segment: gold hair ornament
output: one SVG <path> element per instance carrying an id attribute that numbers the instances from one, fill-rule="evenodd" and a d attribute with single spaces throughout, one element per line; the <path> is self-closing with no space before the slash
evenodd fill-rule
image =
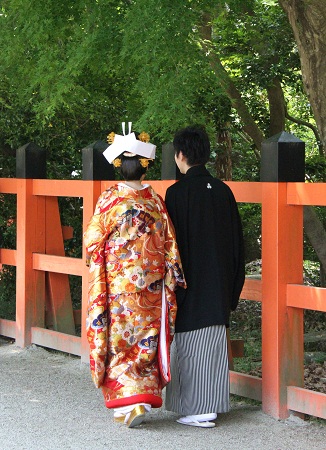
<path id="1" fill-rule="evenodd" d="M 107 136 L 107 141 L 110 145 L 111 144 L 114 142 L 115 133 L 113 132 L 112 132 Z"/>
<path id="2" fill-rule="evenodd" d="M 139 158 L 140 165 L 143 167 L 147 168 L 149 163 L 149 159 L 145 158 Z"/>
<path id="3" fill-rule="evenodd" d="M 139 161 L 141 165 L 143 168 L 147 168 L 151 159 L 143 158 L 139 158 Z"/>
<path id="4" fill-rule="evenodd" d="M 114 167 L 119 168 L 120 166 L 121 168 L 122 162 L 120 158 L 115 158 L 117 159 L 114 159 L 112 163 Z"/>
<path id="5" fill-rule="evenodd" d="M 144 131 L 139 134 L 138 139 L 143 142 L 148 143 L 150 140 L 150 135 Z"/>
<path id="6" fill-rule="evenodd" d="M 139 140 L 146 143 L 150 142 L 150 135 L 147 133 L 143 131 L 138 136 L 138 140 Z M 114 142 L 115 134 L 116 133 L 112 132 L 108 134 L 107 138 L 107 142 L 110 144 L 112 144 Z"/>

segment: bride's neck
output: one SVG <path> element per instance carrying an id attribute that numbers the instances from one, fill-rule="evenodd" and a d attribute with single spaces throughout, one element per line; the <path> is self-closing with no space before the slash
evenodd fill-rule
<path id="1" fill-rule="evenodd" d="M 138 190 L 143 188 L 143 186 L 141 182 L 141 180 L 133 180 L 131 181 L 124 181 L 125 184 L 130 187 L 134 189 L 138 189 Z"/>

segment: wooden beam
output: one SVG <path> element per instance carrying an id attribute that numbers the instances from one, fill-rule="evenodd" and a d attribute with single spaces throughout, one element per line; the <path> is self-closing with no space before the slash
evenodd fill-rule
<path id="1" fill-rule="evenodd" d="M 54 272 L 63 274 L 67 274 L 81 276 L 83 273 L 83 267 L 84 263 L 81 258 L 74 258 L 61 256 L 40 254 L 35 252 L 33 255 L 33 269 L 38 270 L 49 272 Z"/>
<path id="2" fill-rule="evenodd" d="M 237 202 L 252 203 L 262 203 L 262 183 L 258 182 L 233 182 L 229 181 L 225 183 L 231 188 Z"/>
<path id="3" fill-rule="evenodd" d="M 77 336 L 70 335 L 51 330 L 36 327 L 32 327 L 32 343 L 41 346 L 53 349 L 75 355 L 80 356 L 81 352 L 81 338 Z"/>
<path id="4" fill-rule="evenodd" d="M 8 337 L 15 339 L 16 337 L 16 322 L 5 319 L 0 319 L 0 335 Z"/>
<path id="5" fill-rule="evenodd" d="M 87 190 L 87 186 L 84 180 L 69 180 L 37 179 L 33 179 L 33 195 L 43 195 L 49 197 L 58 197 L 83 197 L 88 195 Z"/>
<path id="6" fill-rule="evenodd" d="M 262 279 L 252 278 L 250 276 L 246 276 L 245 283 L 242 290 L 240 297 L 243 300 L 245 300 L 262 301 Z"/>
<path id="7" fill-rule="evenodd" d="M 292 386 L 287 386 L 287 395 L 288 409 L 294 411 L 299 412 L 326 419 L 326 394 L 309 390 L 303 388 Z"/>
<path id="8" fill-rule="evenodd" d="M 326 190 L 326 183 L 297 183 L 288 183 L 287 202 L 290 205 L 316 205 L 325 206 Z"/>
<path id="9" fill-rule="evenodd" d="M 253 376 L 246 374 L 230 371 L 230 393 L 241 396 L 253 399 L 253 400 L 262 401 L 262 379 L 258 377 Z"/>
<path id="10" fill-rule="evenodd" d="M 16 250 L 0 248 L 0 261 L 2 265 L 7 265 L 16 266 L 16 260 L 17 254 Z"/>
<path id="11" fill-rule="evenodd" d="M 4 194 L 16 194 L 17 192 L 17 179 L 15 178 L 0 178 L 0 192 Z"/>
<path id="12" fill-rule="evenodd" d="M 307 286 L 296 284 L 287 284 L 287 305 L 292 307 L 326 312 L 326 288 L 323 288 L 311 286 Z"/>

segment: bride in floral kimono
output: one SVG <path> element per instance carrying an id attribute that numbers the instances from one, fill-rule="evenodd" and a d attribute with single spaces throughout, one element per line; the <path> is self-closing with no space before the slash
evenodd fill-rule
<path id="1" fill-rule="evenodd" d="M 155 157 L 155 146 L 149 143 L 149 136 L 142 132 L 137 139 L 129 123 L 129 134 L 123 136 L 111 134 L 109 138 L 113 142 L 104 153 L 105 158 L 119 168 L 125 181 L 118 183 L 101 194 L 92 217 L 84 234 L 87 263 L 89 267 L 89 291 L 87 329 L 87 336 L 90 347 L 90 367 L 95 385 L 102 388 L 106 407 L 114 409 L 115 420 L 126 423 L 129 428 L 139 425 L 152 407 L 156 408 L 162 405 L 162 392 L 165 382 L 161 375 L 158 353 L 158 348 L 162 311 L 162 285 L 166 300 L 168 332 L 172 340 L 177 307 L 174 290 L 179 286 L 186 287 L 173 228 L 162 198 L 147 184 L 142 184 L 150 160 Z"/>

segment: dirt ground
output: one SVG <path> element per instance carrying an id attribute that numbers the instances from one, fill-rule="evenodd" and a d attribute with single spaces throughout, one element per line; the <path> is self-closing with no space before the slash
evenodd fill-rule
<path id="1" fill-rule="evenodd" d="M 81 363 L 79 358 L 47 350 L 34 345 L 26 349 L 21 349 L 0 337 L 0 450 L 43 450 L 89 449 L 136 450 L 159 449 L 220 450 L 228 449 L 237 450 L 257 449 L 282 450 L 326 450 L 326 430 L 325 421 L 304 421 L 294 416 L 284 421 L 278 421 L 262 413 L 260 406 L 256 406 L 233 400 L 231 411 L 218 417 L 215 429 L 202 429 L 181 425 L 175 422 L 178 416 L 161 408 L 151 412 L 144 423 L 137 428 L 129 429 L 122 424 L 114 424 L 111 412 L 104 407 L 101 392 L 93 386 L 88 366 Z"/>

